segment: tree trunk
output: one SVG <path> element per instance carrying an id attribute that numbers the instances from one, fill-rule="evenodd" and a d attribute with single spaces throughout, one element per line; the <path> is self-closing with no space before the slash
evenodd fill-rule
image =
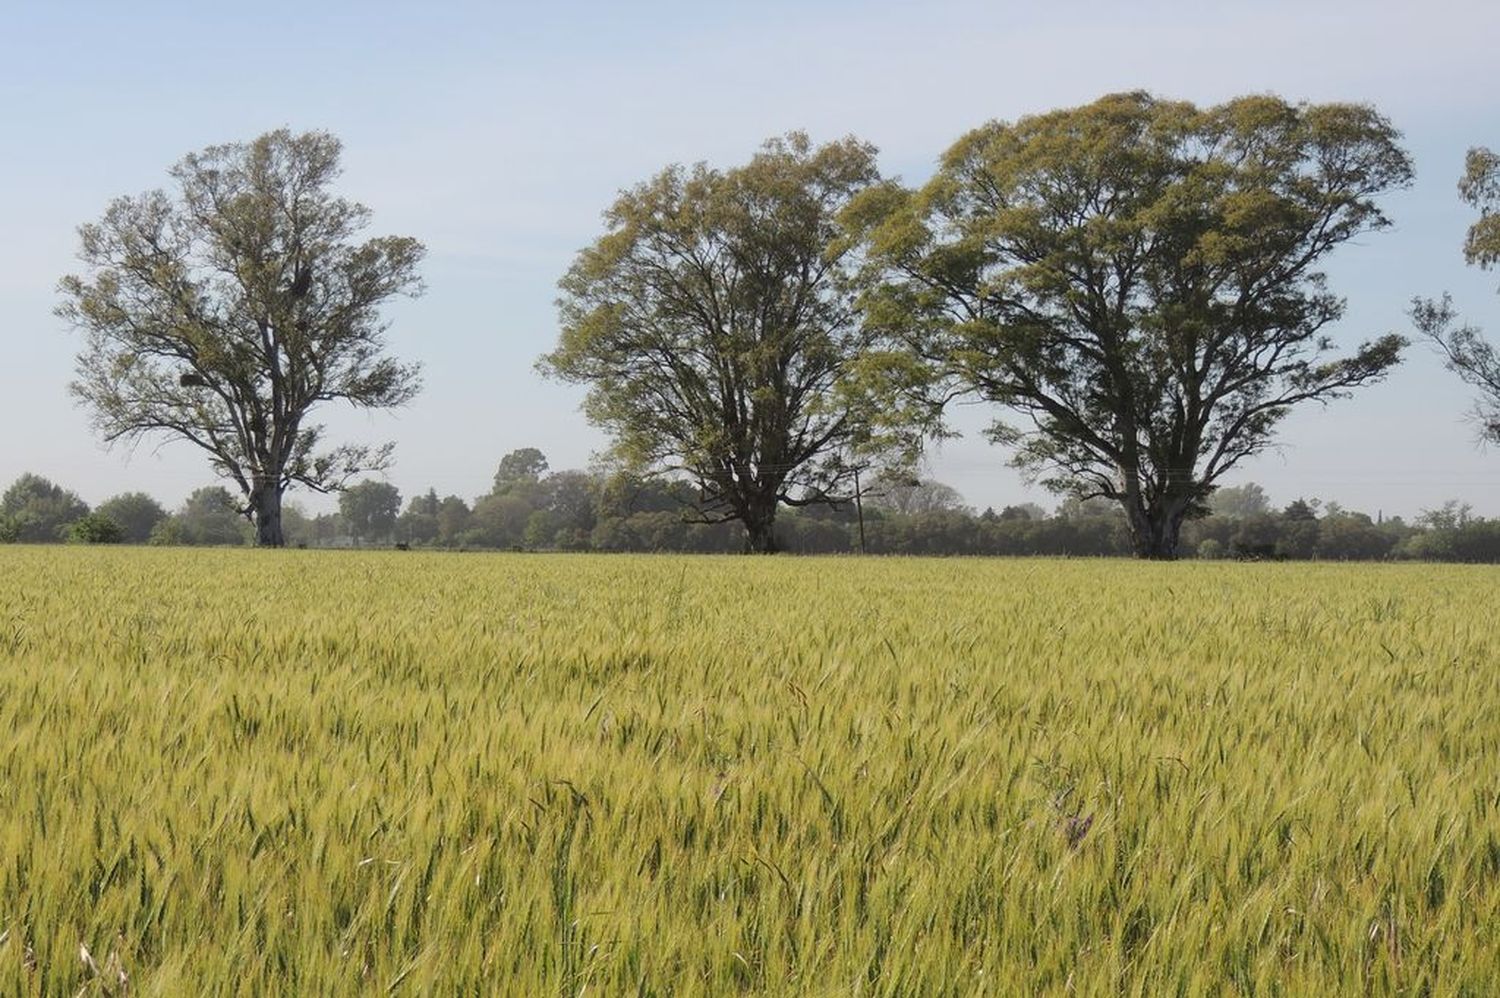
<path id="1" fill-rule="evenodd" d="M 774 511 L 768 516 L 747 517 L 744 522 L 746 533 L 745 553 L 750 554 L 774 554 L 778 550 L 774 534 Z"/>
<path id="2" fill-rule="evenodd" d="M 1139 558 L 1150 560 L 1173 560 L 1177 558 L 1181 527 L 1184 517 L 1184 510 L 1176 503 L 1170 503 L 1163 509 L 1143 509 L 1138 506 L 1127 506 L 1127 512 L 1135 555 Z"/>
<path id="3" fill-rule="evenodd" d="M 269 483 L 259 487 L 252 498 L 256 531 L 256 545 L 262 547 L 283 547 L 285 542 L 282 527 L 282 489 L 275 483 Z"/>

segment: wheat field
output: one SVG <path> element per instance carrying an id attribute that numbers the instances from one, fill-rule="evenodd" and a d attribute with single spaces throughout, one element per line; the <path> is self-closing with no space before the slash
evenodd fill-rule
<path id="1" fill-rule="evenodd" d="M 806 994 L 810 995 L 1494 993 L 1500 967 L 1500 575 L 1486 568 L 1097 562 L 59 549 L 0 548 L 0 994 Z"/>

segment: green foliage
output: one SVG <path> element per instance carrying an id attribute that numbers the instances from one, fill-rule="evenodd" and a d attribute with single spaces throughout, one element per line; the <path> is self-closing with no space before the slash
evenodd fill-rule
<path id="1" fill-rule="evenodd" d="M 1212 514 L 1232 518 L 1243 518 L 1270 512 L 1270 503 L 1263 488 L 1255 482 L 1249 482 L 1239 486 L 1222 486 L 1215 489 L 1210 500 L 1210 507 Z"/>
<path id="2" fill-rule="evenodd" d="M 1500 156 L 1483 146 L 1469 149 L 1466 159 L 1465 172 L 1459 183 L 1460 196 L 1465 202 L 1478 211 L 1480 216 L 1468 230 L 1464 247 L 1465 258 L 1471 264 L 1487 269 L 1500 262 Z"/>
<path id="3" fill-rule="evenodd" d="M 91 544 L 118 544 L 126 540 L 125 528 L 111 516 L 103 512 L 95 511 L 84 516 L 68 528 L 68 539 L 74 543 Z"/>
<path id="4" fill-rule="evenodd" d="M 1470 520 L 1448 529 L 1436 529 L 1412 535 L 1403 546 L 1402 556 L 1424 560 L 1491 564 L 1500 563 L 1500 520 Z"/>
<path id="5" fill-rule="evenodd" d="M 63 540 L 71 525 L 89 513 L 89 507 L 75 494 L 38 475 L 25 472 L 15 480 L 0 497 L 0 539 L 9 542 L 45 543 Z"/>
<path id="6" fill-rule="evenodd" d="M 259 543 L 281 545 L 280 503 L 283 490 L 297 483 L 322 491 L 338 488 L 361 470 L 377 470 L 389 463 L 390 447 L 322 446 L 322 427 L 311 422 L 312 414 L 329 403 L 345 402 L 357 407 L 390 407 L 406 403 L 418 391 L 417 369 L 385 357 L 380 307 L 390 299 L 421 290 L 416 268 L 424 249 L 415 240 L 398 236 L 352 241 L 368 225 L 369 211 L 330 192 L 339 171 L 340 142 L 325 132 L 294 135 L 283 128 L 244 144 L 214 146 L 184 158 L 171 171 L 177 189 L 115 199 L 98 222 L 81 227 L 81 257 L 88 274 L 63 278 L 59 314 L 87 335 L 71 391 L 91 412 L 98 431 L 108 442 L 161 434 L 190 442 L 207 453 L 214 469 L 240 489 L 258 523 Z"/>
<path id="7" fill-rule="evenodd" d="M 524 542 L 524 535 L 528 521 L 534 508 L 526 499 L 518 495 L 507 493 L 498 493 L 482 497 L 475 502 L 470 520 L 470 528 L 464 535 L 466 542 L 474 545 L 498 548 L 520 547 Z"/>
<path id="8" fill-rule="evenodd" d="M 1324 560 L 1377 560 L 1387 557 L 1392 551 L 1397 541 L 1396 537 L 1371 522 L 1367 515 L 1341 514 L 1324 516 L 1318 525 L 1318 536 L 1313 553 L 1315 557 Z"/>
<path id="9" fill-rule="evenodd" d="M 123 529 L 123 542 L 139 544 L 147 542 L 158 523 L 167 517 L 168 513 L 153 497 L 141 492 L 131 492 L 114 496 L 98 506 L 95 512 L 107 515 Z"/>
<path id="10" fill-rule="evenodd" d="M 1270 444 L 1275 427 L 1293 405 L 1340 396 L 1381 377 L 1398 359 L 1402 338 L 1387 335 L 1334 359 L 1324 329 L 1342 315 L 1343 302 L 1328 291 L 1318 265 L 1340 243 L 1389 225 L 1375 199 L 1410 182 L 1411 166 L 1390 123 L 1367 106 L 1292 105 L 1270 96 L 1245 97 L 1205 109 L 1128 92 L 1084 106 L 980 127 L 949 148 L 935 177 L 918 192 L 875 189 L 850 208 L 845 221 L 860 230 L 886 280 L 863 301 L 869 323 L 885 333 L 889 350 L 875 354 L 867 373 L 885 397 L 925 401 L 930 426 L 940 429 L 943 406 L 958 394 L 973 394 L 1015 411 L 1021 423 L 996 422 L 991 437 L 1016 449 L 1016 464 L 1064 495 L 1106 497 L 1125 508 L 1140 555 L 1171 558 L 1183 519 L 1201 514 L 1219 476 Z"/>
<path id="11" fill-rule="evenodd" d="M 104 993 L 79 954 L 81 942 L 103 971 L 112 952 L 136 994 L 1010 994 L 1295 994 L 1487 994 L 1499 975 L 1500 869 L 1493 758 L 1500 727 L 1500 633 L 1488 620 L 1500 583 L 1490 569 L 948 560 L 490 556 L 8 548 L 0 552 L 0 604 L 14 609 L 0 633 L 0 994 Z"/>
<path id="12" fill-rule="evenodd" d="M 1473 518 L 1471 505 L 1457 500 L 1449 500 L 1439 507 L 1423 510 L 1417 518 L 1417 523 L 1437 531 L 1452 531 L 1466 526 Z"/>
<path id="13" fill-rule="evenodd" d="M 401 509 L 401 497 L 398 489 L 390 483 L 376 480 L 365 480 L 342 491 L 339 498 L 339 509 L 346 525 L 356 540 L 378 540 L 390 538 L 394 532 Z"/>
<path id="14" fill-rule="evenodd" d="M 545 474 L 548 467 L 547 459 L 541 451 L 533 447 L 527 447 L 510 452 L 502 457 L 494 478 L 494 493 L 502 493 L 537 485 Z"/>
<path id="15" fill-rule="evenodd" d="M 436 514 L 437 540 L 445 546 L 455 546 L 468 529 L 472 514 L 468 505 L 459 497 L 450 495 L 442 500 Z"/>
<path id="16" fill-rule="evenodd" d="M 232 494 L 222 486 L 207 486 L 194 491 L 174 514 L 158 523 L 151 534 L 151 543 L 159 545 L 181 545 L 236 546 L 248 543 L 251 538 L 249 528 Z"/>
<path id="17" fill-rule="evenodd" d="M 1321 504 L 1316 500 L 1309 501 L 1303 498 L 1298 498 L 1289 504 L 1282 512 L 1283 518 L 1290 521 L 1315 521 L 1317 517 L 1317 507 Z"/>
<path id="18" fill-rule="evenodd" d="M 779 505 L 823 502 L 850 495 L 859 450 L 872 446 L 873 399 L 849 390 L 852 368 L 872 343 L 854 308 L 859 276 L 854 249 L 836 219 L 855 196 L 879 183 L 874 147 L 849 139 L 814 148 L 804 134 L 769 141 L 746 165 L 727 170 L 673 166 L 621 195 L 606 215 L 607 233 L 581 253 L 561 283 L 561 336 L 557 349 L 539 362 L 544 373 L 590 387 L 584 411 L 614 437 L 616 454 L 633 470 L 676 469 L 692 475 L 713 518 L 736 519 L 745 526 L 749 550 L 774 550 L 773 522 Z"/>
<path id="19" fill-rule="evenodd" d="M 663 477 L 562 470 L 480 498 L 473 509 L 456 495 L 440 499 L 434 489 L 414 498 L 395 523 L 393 539 L 403 545 L 455 548 L 630 552 L 727 553 L 743 548 L 736 524 L 703 522 L 699 493 L 687 482 Z M 1066 498 L 1051 517 L 1034 502 L 976 515 L 950 486 L 890 473 L 873 475 L 865 487 L 865 543 L 861 546 L 853 503 L 809 506 L 785 512 L 777 521 L 777 543 L 783 550 L 800 554 L 868 553 L 895 555 L 928 555 L 1113 557 L 1131 553 L 1129 529 L 1119 505 L 1100 499 Z M 1228 506 L 1184 528 L 1183 550 L 1258 559 L 1500 561 L 1500 551 L 1491 542 L 1499 522 L 1475 519 L 1469 506 L 1453 501 L 1424 512 L 1410 527 L 1397 518 L 1375 523 L 1369 516 L 1316 500 L 1296 500 L 1278 515 L 1270 512 L 1263 489 L 1253 483 L 1216 493 Z M 154 545 L 242 545 L 250 541 L 250 528 L 233 496 L 221 486 L 194 492 L 174 514 L 155 519 L 159 506 L 139 492 L 113 498 L 96 510 L 119 522 L 113 511 L 137 512 L 154 525 L 148 537 Z M 299 546 L 343 546 L 353 537 L 372 540 L 340 512 L 309 516 L 292 502 L 283 509 L 287 542 Z M 53 497 L 72 495 L 41 479 L 23 481 L 13 495 Z M 66 527 L 35 537 L 43 542 L 85 539 Z M 11 519 L 0 513 L 0 543 L 17 540 Z M 400 496 L 386 500 L 386 516 L 395 509 Z"/>
<path id="20" fill-rule="evenodd" d="M 1445 294 L 1438 300 L 1413 298 L 1410 314 L 1417 329 L 1442 352 L 1448 368 L 1480 393 L 1472 413 L 1482 439 L 1500 444 L 1500 356 L 1475 325 L 1459 323 L 1449 295 Z M 1468 231 L 1464 247 L 1465 258 L 1471 264 L 1487 269 L 1500 260 L 1500 156 L 1482 147 L 1469 150 L 1465 173 L 1459 184 L 1460 196 L 1481 214 Z"/>
<path id="21" fill-rule="evenodd" d="M 285 502 L 282 508 L 282 526 L 285 543 L 292 546 L 305 547 L 316 544 L 319 538 L 319 532 L 323 525 L 319 522 L 321 517 L 309 516 L 301 504 L 294 501 Z"/>

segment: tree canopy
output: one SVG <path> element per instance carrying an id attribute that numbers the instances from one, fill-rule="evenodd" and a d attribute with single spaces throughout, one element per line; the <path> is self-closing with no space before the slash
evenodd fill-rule
<path id="1" fill-rule="evenodd" d="M 1477 326 L 1460 322 L 1450 297 L 1445 294 L 1440 300 L 1414 299 L 1411 313 L 1415 326 L 1442 351 L 1447 367 L 1480 392 L 1473 409 L 1482 439 L 1500 444 L 1500 357 Z M 1469 227 L 1464 244 L 1466 262 L 1488 270 L 1500 262 L 1500 157 L 1485 147 L 1469 149 L 1464 174 L 1459 183 L 1460 197 L 1479 212 L 1479 218 Z"/>
<path id="2" fill-rule="evenodd" d="M 407 237 L 379 237 L 356 243 L 353 239 L 369 222 L 369 210 L 331 192 L 339 172 L 340 142 L 328 133 L 277 130 L 247 143 L 214 146 L 185 157 L 170 171 L 176 189 L 116 199 L 98 222 L 82 226 L 80 256 L 88 273 L 62 279 L 59 313 L 87 335 L 72 388 L 106 441 L 131 441 L 154 434 L 187 441 L 208 453 L 214 470 L 238 486 L 261 545 L 282 545 L 281 495 L 294 483 L 321 491 L 337 490 L 355 474 L 387 465 L 391 447 L 323 446 L 323 429 L 309 417 L 325 403 L 342 402 L 365 408 L 400 406 L 418 389 L 417 368 L 385 356 L 381 307 L 395 297 L 418 293 L 422 245 Z"/>
<path id="3" fill-rule="evenodd" d="M 864 302 L 870 324 L 886 333 L 886 349 L 867 364 L 900 410 L 924 412 L 937 430 L 945 403 L 964 393 L 1003 405 L 1021 418 L 993 425 L 992 438 L 1015 448 L 1015 463 L 1061 494 L 1108 498 L 1124 507 L 1139 556 L 1174 557 L 1182 521 L 1202 513 L 1218 479 L 1235 465 L 1269 445 L 1278 422 L 1298 403 L 1329 400 L 1380 378 L 1398 361 L 1402 338 L 1386 334 L 1338 356 L 1325 330 L 1343 314 L 1343 301 L 1329 291 L 1319 265 L 1340 243 L 1389 225 L 1376 199 L 1410 182 L 1412 167 L 1390 122 L 1369 107 L 1343 104 L 1294 105 L 1270 96 L 1245 97 L 1208 109 L 1138 93 L 1114 94 L 1086 106 L 979 127 L 947 150 L 937 175 L 918 192 L 886 184 L 867 193 L 850 209 L 886 279 Z"/>
<path id="4" fill-rule="evenodd" d="M 774 551 L 773 523 L 778 506 L 833 502 L 851 496 L 857 448 L 869 441 L 870 412 L 858 398 L 843 391 L 850 369 L 871 340 L 856 311 L 856 254 L 839 227 L 838 216 L 856 195 L 879 182 L 874 148 L 853 138 L 816 147 L 801 133 L 768 142 L 746 165 L 727 170 L 674 166 L 622 194 L 606 214 L 607 233 L 581 253 L 561 283 L 561 335 L 557 349 L 539 362 L 544 373 L 590 386 L 584 412 L 614 436 L 615 452 L 631 469 L 685 472 L 700 488 L 702 513 L 744 524 L 749 551 Z"/>

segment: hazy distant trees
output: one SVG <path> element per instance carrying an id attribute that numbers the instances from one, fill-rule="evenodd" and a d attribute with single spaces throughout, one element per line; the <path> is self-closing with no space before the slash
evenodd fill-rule
<path id="1" fill-rule="evenodd" d="M 1482 438 L 1500 444 L 1500 355 L 1475 326 L 1459 323 L 1450 298 L 1446 294 L 1439 300 L 1414 299 L 1411 315 L 1418 329 L 1443 352 L 1448 367 L 1479 392 L 1475 413 Z M 1479 212 L 1479 218 L 1469 227 L 1464 246 L 1466 262 L 1488 270 L 1500 261 L 1500 155 L 1481 147 L 1468 150 L 1464 175 L 1458 184 L 1461 198 Z"/>
<path id="2" fill-rule="evenodd" d="M 589 546 L 590 537 L 597 524 L 597 498 L 600 487 L 598 477 L 582 471 L 566 470 L 552 473 L 543 482 L 545 508 L 533 514 L 533 522 L 529 523 L 528 530 L 541 530 L 540 536 L 549 537 L 554 546 L 568 550 L 583 550 Z M 545 528 L 537 526 L 536 519 L 540 515 Z"/>
<path id="3" fill-rule="evenodd" d="M 446 548 L 456 548 L 475 540 L 471 534 L 472 512 L 468 503 L 459 496 L 451 495 L 440 498 L 434 488 L 413 498 L 397 522 L 396 533 L 398 540 L 413 545 L 428 545 Z"/>
<path id="4" fill-rule="evenodd" d="M 1417 524 L 1434 530 L 1449 531 L 1460 529 L 1474 520 L 1471 505 L 1457 500 L 1450 500 L 1440 507 L 1424 510 L 1417 518 Z"/>
<path id="5" fill-rule="evenodd" d="M 897 471 L 886 471 L 872 479 L 866 491 L 868 505 L 877 508 L 884 508 L 903 515 L 964 510 L 963 496 L 955 489 L 938 481 L 925 480 Z"/>
<path id="6" fill-rule="evenodd" d="M 108 516 L 120 526 L 122 533 L 122 540 L 127 543 L 141 544 L 147 542 L 158 523 L 167 517 L 169 513 L 153 498 L 144 492 L 128 492 L 113 497 L 100 504 L 94 511 Z"/>
<path id="7" fill-rule="evenodd" d="M 441 501 L 435 489 L 429 489 L 426 493 L 413 497 L 408 503 L 406 509 L 398 519 L 396 528 L 398 540 L 411 545 L 424 545 L 431 544 L 436 540 L 438 533 L 438 525 L 437 516 Z"/>
<path id="8" fill-rule="evenodd" d="M 541 451 L 533 447 L 526 447 L 507 453 L 501 459 L 494 478 L 494 492 L 502 494 L 515 489 L 536 486 L 548 469 L 548 461 Z"/>
<path id="9" fill-rule="evenodd" d="M 364 480 L 343 490 L 339 497 L 339 509 L 345 524 L 355 541 L 385 540 L 393 536 L 401 509 L 401 498 L 398 489 L 390 483 L 376 480 Z"/>
<path id="10" fill-rule="evenodd" d="M 145 543 L 167 514 L 155 500 L 142 492 L 126 493 L 110 498 L 91 511 L 88 505 L 74 493 L 39 475 L 25 473 L 18 477 L 0 497 L 0 541 L 42 543 L 70 540 L 85 543 Z"/>
<path id="11" fill-rule="evenodd" d="M 497 495 L 505 499 L 503 520 L 489 523 L 458 496 L 441 497 L 432 489 L 413 498 L 396 521 L 394 539 L 410 546 L 454 549 L 725 553 L 743 549 L 738 524 L 696 522 L 682 513 L 701 497 L 689 481 L 624 472 L 561 470 L 543 473 L 536 481 L 479 497 L 474 509 L 484 510 Z M 1500 563 L 1500 521 L 1476 517 L 1468 505 L 1455 501 L 1425 511 L 1409 525 L 1398 517 L 1374 517 L 1315 499 L 1296 499 L 1276 511 L 1259 485 L 1251 483 L 1220 492 L 1231 501 L 1183 526 L 1182 549 L 1201 558 L 1357 560 L 1414 559 Z M 1052 514 L 1031 502 L 975 514 L 951 487 L 928 480 L 920 488 L 936 500 L 909 504 L 904 511 L 874 500 L 865 503 L 865 549 L 874 555 L 1121 556 L 1133 553 L 1128 521 L 1117 502 L 1067 497 Z M 150 498 L 131 492 L 102 503 L 93 513 L 73 494 L 37 476 L 24 475 L 6 493 L 53 503 L 61 496 L 69 522 L 26 535 L 32 541 L 109 543 L 131 539 L 114 516 L 122 510 L 159 508 Z M 236 512 L 234 497 L 220 485 L 199 489 L 151 530 L 151 544 L 244 545 L 254 540 L 251 525 Z M 777 525 L 782 549 L 801 554 L 852 553 L 860 549 L 853 503 L 786 510 Z M 343 546 L 388 538 L 369 531 L 359 535 L 343 512 L 305 513 L 295 502 L 284 507 L 287 542 L 303 546 Z M 0 514 L 0 543 L 17 541 L 6 516 Z"/>
<path id="12" fill-rule="evenodd" d="M 89 513 L 89 506 L 75 494 L 38 475 L 26 473 L 16 479 L 0 497 L 0 536 L 8 540 L 28 543 L 53 542 L 63 539 L 69 527 Z"/>
<path id="13" fill-rule="evenodd" d="M 674 166 L 622 194 L 606 214 L 607 233 L 581 253 L 561 282 L 559 347 L 539 363 L 544 372 L 589 387 L 586 415 L 614 436 L 616 453 L 635 469 L 677 469 L 691 476 L 701 494 L 696 510 L 704 520 L 735 520 L 743 524 L 748 551 L 775 551 L 774 523 L 779 506 L 831 502 L 851 496 L 857 446 L 867 443 L 870 418 L 864 399 L 844 391 L 851 369 L 870 343 L 870 333 L 856 314 L 856 256 L 837 223 L 839 214 L 857 194 L 880 182 L 872 146 L 850 139 L 815 147 L 800 132 L 769 142 L 744 166 L 726 170 Z"/>
<path id="14" fill-rule="evenodd" d="M 1468 504 L 1453 499 L 1438 508 L 1426 510 L 1417 518 L 1417 524 L 1424 529 L 1413 537 L 1405 552 L 1408 556 L 1430 560 L 1487 563 L 1500 562 L 1500 520 L 1485 520 L 1474 517 Z"/>
<path id="15" fill-rule="evenodd" d="M 172 515 L 158 523 L 150 540 L 157 544 L 214 545 L 244 545 L 252 539 L 253 534 L 247 522 L 240 514 L 234 496 L 223 486 L 205 486 L 194 491 Z"/>
<path id="16" fill-rule="evenodd" d="M 79 229 L 86 275 L 64 277 L 59 314 L 87 334 L 72 391 L 91 412 L 97 429 L 110 442 L 160 434 L 189 442 L 207 452 L 214 470 L 236 484 L 260 545 L 282 545 L 281 503 L 284 490 L 297 483 L 319 491 L 336 490 L 358 472 L 386 466 L 391 447 L 322 446 L 322 428 L 309 420 L 324 403 L 343 401 L 362 408 L 401 406 L 418 391 L 417 370 L 385 356 L 380 308 L 391 299 L 420 291 L 416 267 L 424 249 L 405 236 L 352 241 L 369 223 L 369 210 L 331 193 L 339 171 L 340 143 L 328 133 L 278 130 L 248 143 L 214 146 L 184 158 L 170 171 L 177 188 L 171 195 L 160 190 L 114 200 L 100 220 Z"/>
<path id="17" fill-rule="evenodd" d="M 1384 335 L 1341 357 L 1330 357 L 1325 328 L 1343 314 L 1343 301 L 1328 292 L 1319 264 L 1339 244 L 1388 224 L 1375 199 L 1410 182 L 1411 165 L 1390 122 L 1368 107 L 1338 104 L 1292 105 L 1271 96 L 1245 97 L 1209 109 L 1128 92 L 1081 107 L 984 125 L 960 139 L 943 157 L 938 174 L 918 192 L 879 187 L 857 202 L 849 217 L 863 228 L 888 280 L 865 302 L 870 322 L 890 335 L 885 398 L 927 400 L 934 414 L 957 393 L 973 394 L 1018 412 L 1024 424 L 995 423 L 991 436 L 1016 448 L 1015 463 L 1063 494 L 1103 497 L 1122 505 L 1138 556 L 1173 558 L 1183 520 L 1202 513 L 1219 477 L 1269 444 L 1278 421 L 1299 402 L 1331 399 L 1379 378 L 1398 361 L 1402 338 Z"/>
<path id="18" fill-rule="evenodd" d="M 1326 515 L 1318 524 L 1318 531 L 1312 552 L 1313 556 L 1323 560 L 1377 560 L 1387 557 L 1401 539 L 1399 530 L 1386 529 L 1376 524 L 1365 513 L 1340 513 Z"/>
<path id="19" fill-rule="evenodd" d="M 478 546 L 498 548 L 521 547 L 524 542 L 524 535 L 529 518 L 535 507 L 531 497 L 509 491 L 491 493 L 475 500 L 470 519 L 470 526 L 464 535 L 465 542 Z"/>
<path id="20" fill-rule="evenodd" d="M 340 515 L 336 513 L 319 515 L 310 515 L 302 504 L 294 500 L 287 500 L 282 505 L 282 523 L 285 543 L 290 546 L 303 547 L 313 546 L 318 543 L 320 532 L 325 529 L 324 519 L 340 520 Z"/>
<path id="21" fill-rule="evenodd" d="M 448 547 L 459 546 L 468 530 L 471 513 L 469 505 L 458 496 L 450 495 L 441 500 L 436 515 L 437 537 L 439 542 Z"/>
<path id="22" fill-rule="evenodd" d="M 1234 518 L 1244 518 L 1269 512 L 1270 502 L 1263 488 L 1253 481 L 1239 486 L 1225 486 L 1217 488 L 1209 500 L 1210 511 L 1212 515 Z"/>

